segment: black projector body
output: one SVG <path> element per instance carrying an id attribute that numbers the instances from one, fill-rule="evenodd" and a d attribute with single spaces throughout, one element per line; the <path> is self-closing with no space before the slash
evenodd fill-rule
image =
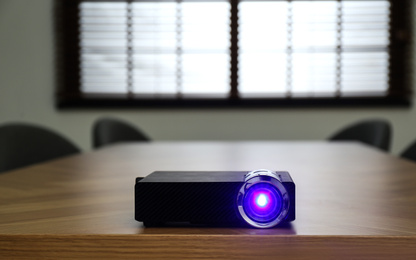
<path id="1" fill-rule="evenodd" d="M 243 171 L 172 172 L 158 171 L 154 172 L 144 178 L 137 178 L 135 186 L 135 220 L 142 222 L 147 226 L 159 226 L 174 223 L 187 223 L 201 225 L 228 226 L 252 226 L 262 228 L 267 228 L 282 223 L 295 220 L 295 185 L 288 172 L 273 172 L 266 170 L 258 170 L 253 172 Z"/>

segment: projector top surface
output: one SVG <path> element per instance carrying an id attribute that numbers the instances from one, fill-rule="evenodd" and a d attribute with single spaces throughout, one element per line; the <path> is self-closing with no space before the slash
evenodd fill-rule
<path id="1" fill-rule="evenodd" d="M 138 178 L 136 182 L 140 181 L 141 183 L 146 182 L 200 182 L 244 182 L 244 177 L 249 171 L 168 171 L 157 171 L 152 173 L 146 177 L 142 179 Z"/>

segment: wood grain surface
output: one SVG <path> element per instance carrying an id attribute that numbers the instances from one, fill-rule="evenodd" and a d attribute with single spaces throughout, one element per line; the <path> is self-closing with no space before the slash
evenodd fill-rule
<path id="1" fill-rule="evenodd" d="M 125 258 L 142 256 L 146 258 L 193 259 L 204 258 L 253 259 L 256 255 L 273 258 L 278 255 L 300 259 L 314 258 L 319 259 L 378 259 L 382 256 L 390 260 L 394 254 L 399 254 L 399 259 L 413 259 L 416 254 L 416 164 L 400 159 L 358 143 L 298 142 L 155 142 L 143 144 L 121 144 L 92 152 L 73 156 L 0 174 L 0 258 L 23 258 L 31 255 L 37 258 L 47 259 L 67 257 L 78 258 L 113 258 L 117 255 Z M 250 170 L 261 168 L 289 171 L 296 184 L 297 192 L 296 210 L 297 218 L 291 225 L 274 229 L 181 227 L 157 228 L 144 228 L 142 224 L 134 220 L 134 177 L 144 176 L 156 170 L 166 171 L 197 170 L 205 171 Z"/>
<path id="2" fill-rule="evenodd" d="M 160 235 L 144 235 L 140 236 L 126 235 L 90 235 L 86 236 L 76 235 L 38 235 L 12 236 L 0 236 L 1 254 L 4 259 L 12 259 L 29 257 L 33 259 L 64 259 L 68 258 L 85 259 L 229 259 L 337 259 L 361 259 L 365 260 L 372 259 L 415 259 L 416 251 L 415 245 L 416 237 L 377 237 L 321 236 L 281 236 L 241 235 L 237 237 L 233 235 L 208 235 L 202 236 L 184 235 L 180 236 Z"/>

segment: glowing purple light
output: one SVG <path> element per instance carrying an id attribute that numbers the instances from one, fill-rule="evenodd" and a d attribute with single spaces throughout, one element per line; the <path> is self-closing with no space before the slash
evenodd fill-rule
<path id="1" fill-rule="evenodd" d="M 265 207 L 267 204 L 269 199 L 265 194 L 260 194 L 257 198 L 256 200 L 256 204 L 260 207 Z"/>
<path id="2" fill-rule="evenodd" d="M 280 214 L 281 208 L 281 196 L 275 187 L 269 184 L 265 183 L 260 183 L 252 186 L 248 191 L 245 197 L 244 202 L 244 209 L 248 217 L 256 221 L 265 223 L 271 221 Z"/>
<path id="3" fill-rule="evenodd" d="M 259 228 L 267 228 L 275 226 L 285 219 L 288 210 L 289 204 L 287 192 L 281 181 L 281 176 L 276 173 L 268 170 L 255 170 L 245 175 L 245 184 L 241 187 L 237 197 L 238 211 L 245 222 L 252 226 Z"/>

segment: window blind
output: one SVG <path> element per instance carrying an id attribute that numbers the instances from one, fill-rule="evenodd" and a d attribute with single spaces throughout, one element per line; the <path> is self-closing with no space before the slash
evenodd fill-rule
<path id="1" fill-rule="evenodd" d="M 244 96 L 257 95 L 298 96 L 319 96 L 358 95 L 364 92 L 369 95 L 385 95 L 388 88 L 389 47 L 389 9 L 390 5 L 388 1 L 269 1 L 262 2 L 254 1 L 243 1 L 240 5 L 240 91 Z"/>
<path id="2" fill-rule="evenodd" d="M 229 92 L 229 74 L 230 70 L 229 53 L 229 3 L 225 1 L 213 2 L 164 2 L 84 2 L 80 4 L 81 58 L 81 69 L 82 91 L 86 93 L 128 93 L 150 95 L 216 95 L 225 97 Z"/>
<path id="3" fill-rule="evenodd" d="M 70 11 L 63 11 L 63 16 L 68 18 L 63 23 L 66 31 L 62 45 L 68 49 L 64 70 L 68 71 L 67 81 L 76 81 L 75 85 L 65 82 L 67 97 L 84 101 L 97 100 L 101 97 L 131 100 L 206 100 L 210 99 L 239 100 L 267 99 L 272 100 L 339 100 L 353 98 L 372 99 L 399 98 L 407 99 L 410 95 L 405 71 L 407 64 L 404 60 L 408 54 L 408 28 L 410 12 L 406 13 L 408 1 L 371 0 L 363 1 L 351 0 L 293 1 L 275 0 L 168 0 L 110 1 L 85 0 L 70 1 L 62 0 Z"/>

